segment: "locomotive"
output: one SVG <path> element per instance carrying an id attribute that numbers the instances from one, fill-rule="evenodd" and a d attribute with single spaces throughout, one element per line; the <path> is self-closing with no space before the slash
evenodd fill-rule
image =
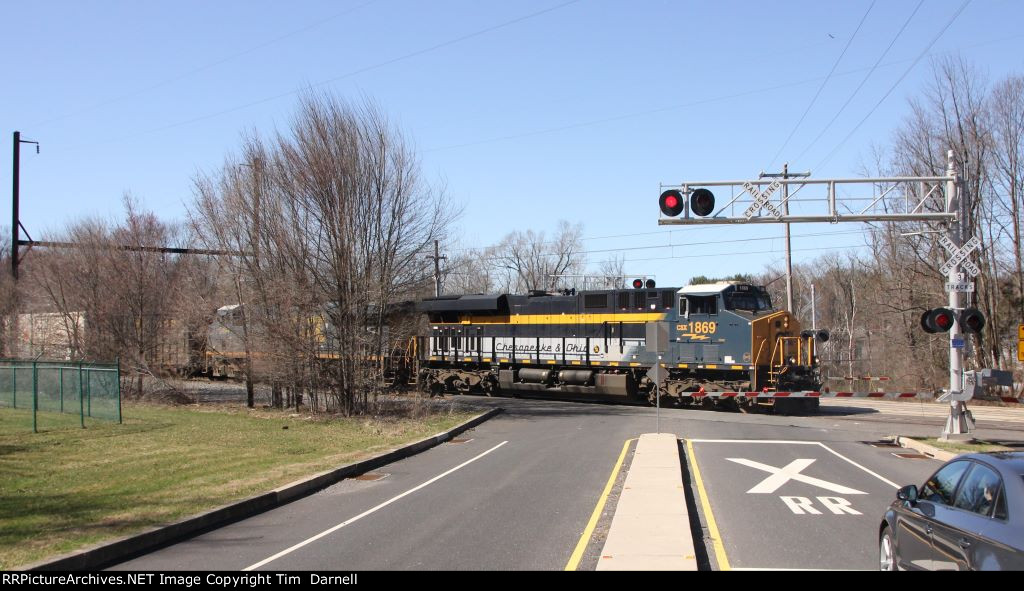
<path id="1" fill-rule="evenodd" d="M 765 287 L 732 281 L 675 288 L 658 288 L 649 280 L 645 286 L 638 279 L 633 289 L 548 292 L 534 291 L 527 295 L 466 295 L 429 298 L 417 303 L 417 310 L 426 314 L 430 325 L 430 335 L 420 338 L 417 348 L 420 387 L 434 394 L 450 392 L 518 395 L 528 393 L 654 402 L 659 389 L 662 401 L 677 405 L 731 406 L 742 411 L 764 405 L 787 411 L 817 411 L 817 397 L 799 398 L 753 397 L 760 392 L 820 391 L 822 383 L 814 342 L 828 340 L 827 331 L 804 331 L 792 313 L 774 308 Z M 736 396 L 718 397 L 707 392 L 737 392 Z"/>

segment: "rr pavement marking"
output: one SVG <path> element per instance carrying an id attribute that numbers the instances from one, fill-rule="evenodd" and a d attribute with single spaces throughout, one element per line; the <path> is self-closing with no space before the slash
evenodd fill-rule
<path id="1" fill-rule="evenodd" d="M 431 484 L 485 456 L 505 445 L 509 441 L 504 441 L 494 447 L 455 467 L 364 512 L 354 517 L 316 535 L 290 547 L 270 557 L 243 569 L 243 571 L 250 571 L 258 568 L 295 551 L 367 516 L 417 491 Z"/>
<path id="2" fill-rule="evenodd" d="M 766 444 L 816 445 L 845 461 L 891 486 L 898 489 L 898 485 L 839 453 L 820 442 L 783 440 L 740 440 L 718 439 L 686 439 L 687 447 L 703 511 L 708 521 L 708 526 L 720 570 L 733 570 L 730 565 L 722 541 L 700 473 L 694 450 L 693 443 L 741 443 Z M 761 569 L 734 569 L 738 570 L 763 570 Z"/>

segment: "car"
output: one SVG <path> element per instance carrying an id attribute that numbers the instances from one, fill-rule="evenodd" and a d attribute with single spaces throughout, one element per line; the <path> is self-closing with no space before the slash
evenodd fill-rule
<path id="1" fill-rule="evenodd" d="M 879 553 L 881 570 L 1024 570 L 1024 452 L 965 453 L 942 465 L 919 489 L 916 485 L 903 486 L 886 512 L 879 528 Z"/>

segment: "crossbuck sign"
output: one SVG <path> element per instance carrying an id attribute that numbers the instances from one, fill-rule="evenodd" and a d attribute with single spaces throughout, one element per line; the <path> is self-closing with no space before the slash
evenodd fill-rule
<path id="1" fill-rule="evenodd" d="M 971 252 L 980 248 L 981 244 L 977 237 L 973 237 L 963 246 L 958 248 L 951 239 L 944 235 L 940 237 L 940 243 L 952 257 L 939 269 L 944 276 L 952 269 L 959 265 L 972 277 L 977 277 L 980 272 L 979 268 L 967 259 Z"/>
<path id="2" fill-rule="evenodd" d="M 746 182 L 742 186 L 753 197 L 753 203 L 745 210 L 744 214 L 748 220 L 756 214 L 762 208 L 767 209 L 774 217 L 779 218 L 783 217 L 782 214 L 775 205 L 770 202 L 770 197 L 782 184 L 779 180 L 775 179 L 763 192 L 759 192 L 757 188 L 750 182 Z"/>

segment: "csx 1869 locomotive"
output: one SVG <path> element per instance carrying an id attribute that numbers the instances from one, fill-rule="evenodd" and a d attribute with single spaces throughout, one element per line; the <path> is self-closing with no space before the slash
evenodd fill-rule
<path id="1" fill-rule="evenodd" d="M 420 363 L 419 384 L 430 392 L 543 393 L 655 400 L 652 366 L 660 365 L 662 399 L 679 404 L 728 404 L 745 408 L 757 403 L 772 405 L 790 404 L 805 410 L 817 409 L 818 398 L 783 399 L 742 396 L 746 393 L 781 391 L 819 391 L 822 383 L 815 354 L 815 340 L 827 339 L 827 333 L 803 331 L 792 313 L 774 309 L 765 288 L 736 282 L 724 282 L 675 288 L 653 288 L 649 288 L 513 295 L 470 295 L 433 297 L 419 303 L 416 309 L 429 315 L 430 336 L 421 338 L 417 348 Z M 704 395 L 716 391 L 740 392 L 738 396 L 726 398 Z"/>

